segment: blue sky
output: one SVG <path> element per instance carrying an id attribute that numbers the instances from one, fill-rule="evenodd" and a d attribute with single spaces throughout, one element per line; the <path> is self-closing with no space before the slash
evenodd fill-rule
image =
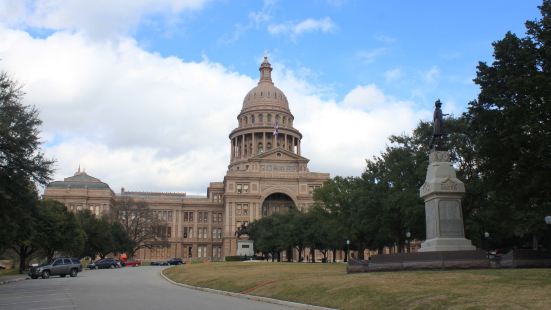
<path id="1" fill-rule="evenodd" d="M 256 74 L 258 58 L 266 49 L 273 58 L 298 71 L 302 70 L 305 78 L 329 88 L 326 95 L 342 98 L 348 90 L 359 84 L 376 83 L 385 91 L 403 99 L 412 99 L 421 104 L 431 105 L 435 98 L 441 97 L 453 100 L 462 106 L 476 97 L 477 87 L 471 83 L 478 61 L 491 61 L 491 42 L 502 38 L 506 31 L 524 34 L 524 21 L 538 17 L 538 1 L 320 1 L 277 1 L 265 3 L 258 1 L 221 1 L 207 4 L 202 11 L 183 14 L 179 25 L 167 25 L 162 17 L 153 17 L 135 30 L 135 37 L 147 50 L 167 56 L 173 55 L 186 60 L 200 61 L 205 56 L 234 70 L 252 76 Z M 328 31 L 313 30 L 299 34 L 272 34 L 267 30 L 270 25 L 299 23 L 309 18 L 319 20 L 328 19 L 332 25 Z M 434 81 L 426 79 L 432 68 L 435 76 Z M 265 20 L 255 21 L 253 16 L 264 15 Z M 387 77 L 393 71 L 396 78 Z"/>
<path id="2" fill-rule="evenodd" d="M 508 30 L 524 36 L 524 21 L 539 18 L 538 1 L 527 0 L 449 1 L 363 1 L 341 0 L 285 1 L 174 0 L 59 0 L 25 1 L 0 0 L 0 69 L 9 72 L 24 85 L 25 103 L 37 106 L 43 121 L 42 136 L 46 155 L 57 160 L 56 180 L 72 175 L 79 165 L 117 190 L 123 185 L 127 190 L 205 192 L 209 182 L 222 180 L 229 161 L 229 132 L 237 126 L 236 117 L 241 108 L 243 97 L 258 81 L 258 67 L 266 50 L 274 69 L 274 83 L 287 94 L 297 129 L 303 133 L 302 154 L 310 159 L 310 170 L 340 175 L 359 175 L 365 167 L 365 160 L 383 152 L 390 135 L 410 132 L 420 120 L 430 120 L 434 101 L 440 97 L 445 113 L 461 114 L 479 91 L 473 81 L 478 61 L 492 61 L 492 42 L 502 38 Z"/>

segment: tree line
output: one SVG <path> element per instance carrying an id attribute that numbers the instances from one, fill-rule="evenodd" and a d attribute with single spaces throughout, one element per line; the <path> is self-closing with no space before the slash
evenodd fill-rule
<path id="1" fill-rule="evenodd" d="M 100 217 L 92 214 L 88 209 L 72 213 L 60 202 L 40 198 L 37 187 L 46 185 L 51 179 L 54 161 L 45 157 L 40 148 L 39 129 L 41 122 L 36 108 L 22 104 L 24 94 L 20 85 L 5 72 L 0 72 L 0 254 L 10 250 L 17 255 L 19 262 L 19 271 L 23 272 L 30 258 L 34 257 L 50 259 L 56 255 L 61 254 L 78 257 L 104 257 L 109 254 L 125 252 L 132 256 L 140 249 L 144 247 L 166 246 L 166 235 L 162 234 L 166 225 L 160 218 L 154 216 L 147 204 L 124 197 L 117 199 L 110 213 Z"/>
<path id="2" fill-rule="evenodd" d="M 462 204 L 466 235 L 477 247 L 502 249 L 521 248 L 551 248 L 551 226 L 544 223 L 544 217 L 551 214 L 551 83 L 551 1 L 545 0 L 540 7 L 541 19 L 526 22 L 526 36 L 521 37 L 509 32 L 500 40 L 493 43 L 494 59 L 491 64 L 479 62 L 474 82 L 481 88 L 478 98 L 468 103 L 467 111 L 458 116 L 451 116 L 445 119 L 445 129 L 452 161 L 459 178 L 465 183 L 466 191 Z M 419 189 L 424 182 L 428 161 L 429 145 L 432 134 L 431 123 L 421 121 L 411 133 L 391 136 L 385 149 L 380 155 L 366 160 L 366 167 L 360 177 L 336 177 L 329 180 L 314 193 L 315 206 L 306 214 L 296 210 L 262 219 L 251 224 L 250 230 L 257 250 L 266 253 L 286 251 L 295 248 L 299 251 L 305 247 L 322 251 L 329 249 L 346 249 L 345 240 L 350 240 L 350 246 L 362 255 L 365 248 L 380 250 L 385 247 L 397 246 L 400 251 L 409 239 L 425 240 L 424 202 L 419 198 Z"/>

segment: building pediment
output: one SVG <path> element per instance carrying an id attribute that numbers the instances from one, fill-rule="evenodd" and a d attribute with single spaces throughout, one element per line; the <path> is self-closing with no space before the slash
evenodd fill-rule
<path id="1" fill-rule="evenodd" d="M 280 148 L 276 148 L 271 150 L 254 156 L 249 159 L 251 161 L 267 161 L 288 162 L 295 162 L 308 163 L 309 159 L 306 158 L 287 150 Z"/>

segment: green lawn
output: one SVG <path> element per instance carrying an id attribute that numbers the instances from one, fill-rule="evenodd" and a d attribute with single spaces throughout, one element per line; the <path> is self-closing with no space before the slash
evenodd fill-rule
<path id="1" fill-rule="evenodd" d="M 326 264 L 228 262 L 224 263 L 192 264 L 174 267 L 164 271 L 165 275 L 175 281 L 196 286 L 218 289 L 342 309 L 521 309 L 551 309 L 551 269 L 524 269 L 429 271 L 381 272 L 374 273 L 346 274 L 344 264 Z"/>
<path id="2" fill-rule="evenodd" d="M 13 275 L 17 275 L 18 273 L 18 269 L 3 269 L 5 270 L 0 270 L 0 277 L 4 276 Z"/>

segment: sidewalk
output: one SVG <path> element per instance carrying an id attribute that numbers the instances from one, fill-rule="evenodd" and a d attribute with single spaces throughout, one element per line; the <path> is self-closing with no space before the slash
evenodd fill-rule
<path id="1" fill-rule="evenodd" d="M 10 275 L 0 276 L 0 285 L 16 282 L 24 280 L 28 278 L 29 277 L 25 274 L 17 274 L 15 275 Z"/>

